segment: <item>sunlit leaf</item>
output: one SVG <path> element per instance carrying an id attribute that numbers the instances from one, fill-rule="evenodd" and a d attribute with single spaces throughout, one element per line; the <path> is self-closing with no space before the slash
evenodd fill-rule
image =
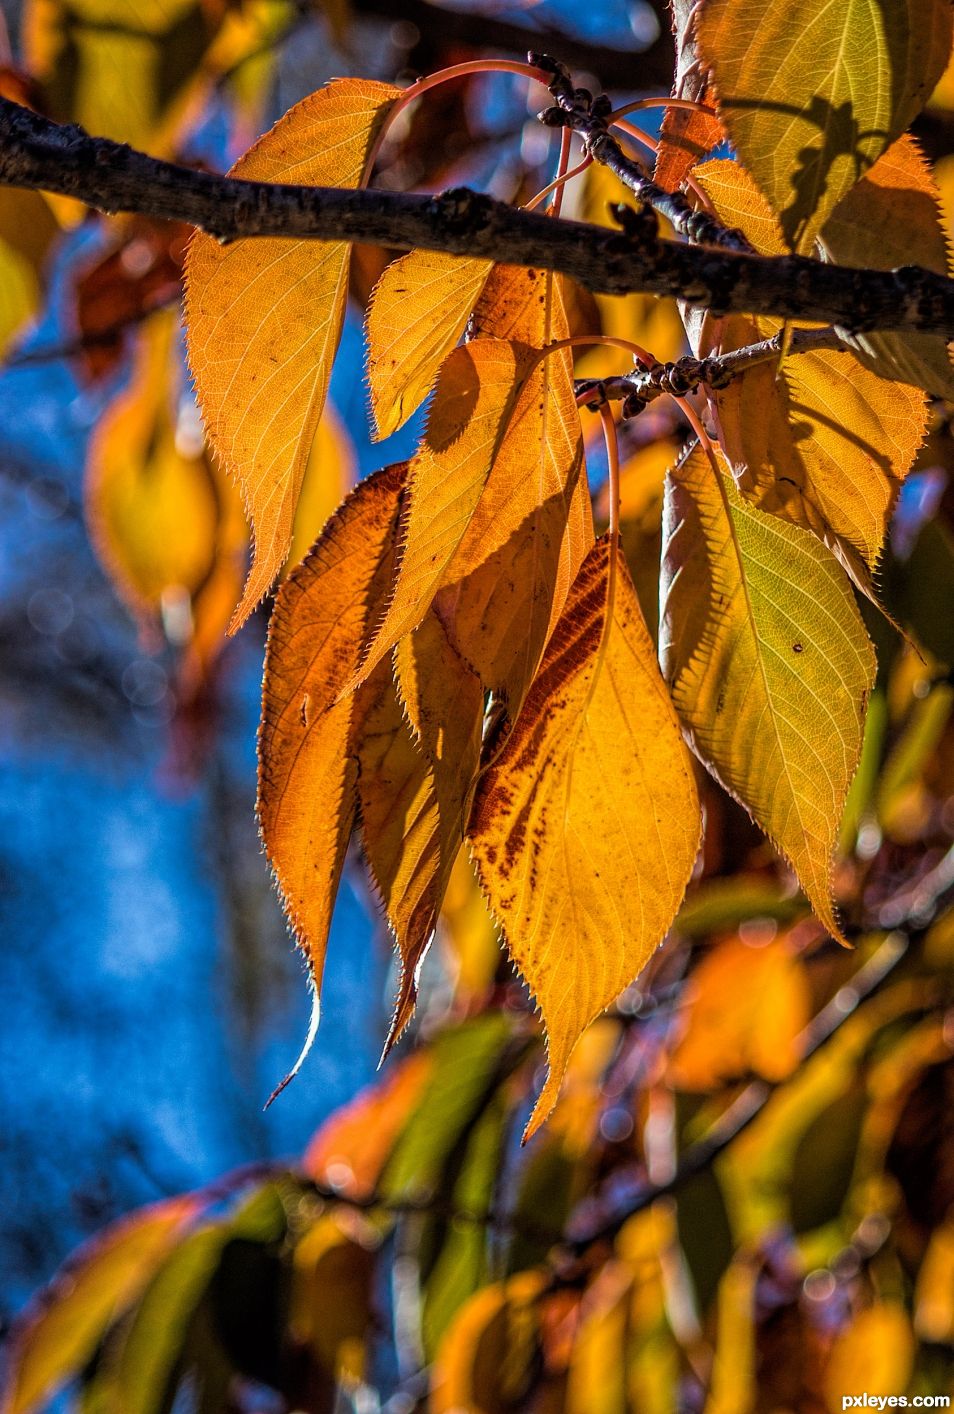
<path id="1" fill-rule="evenodd" d="M 49 206 L 39 193 L 6 185 L 0 191 L 0 356 L 5 354 L 11 342 L 38 309 L 42 288 L 44 263 L 58 229 L 57 223 Z"/>
<path id="2" fill-rule="evenodd" d="M 619 560 L 614 604 L 607 606 L 611 550 L 607 539 L 598 542 L 583 565 L 523 709 L 504 748 L 482 777 L 469 834 L 483 887 L 512 956 L 540 1008 L 548 1039 L 549 1075 L 526 1132 L 531 1135 L 552 1110 L 570 1054 L 582 1031 L 637 975 L 663 937 L 681 901 L 698 846 L 699 815 L 691 768 L 625 565 Z"/>
<path id="3" fill-rule="evenodd" d="M 919 265 L 943 275 L 948 273 L 948 242 L 941 220 L 940 193 L 929 166 L 912 138 L 905 134 L 891 147 L 832 210 L 819 236 L 820 245 L 833 261 L 846 266 L 891 269 L 906 265 Z M 942 335 L 874 330 L 846 336 L 868 365 L 884 377 L 920 386 L 938 396 L 954 398 L 954 375 L 948 346 Z"/>
<path id="4" fill-rule="evenodd" d="M 462 848 L 452 869 L 442 905 L 440 939 L 451 958 L 455 997 L 466 1004 L 468 1000 L 486 997 L 501 960 L 501 950 L 497 938 L 496 929 L 478 885 L 472 863 L 466 850 Z"/>
<path id="5" fill-rule="evenodd" d="M 531 1385 L 538 1340 L 538 1300 L 547 1279 L 541 1271 L 520 1273 L 506 1282 L 486 1287 L 468 1301 L 445 1336 L 435 1358 L 431 1385 L 430 1406 L 434 1414 L 499 1414 L 523 1401 Z"/>
<path id="6" fill-rule="evenodd" d="M 850 353 L 820 350 L 789 355 L 780 371 L 777 359 L 756 365 L 715 394 L 725 451 L 741 491 L 751 503 L 815 531 L 837 551 L 860 586 L 869 591 L 870 573 L 877 565 L 900 482 L 908 474 L 926 427 L 926 401 L 920 390 L 881 379 Z M 722 161 L 700 167 L 696 176 L 713 198 L 719 214 L 744 230 L 757 250 L 774 255 L 783 249 L 780 233 L 757 190 L 737 163 Z M 725 352 L 773 335 L 782 326 L 776 321 L 734 316 L 722 321 L 705 321 L 699 355 L 711 353 L 715 340 Z"/>
<path id="7" fill-rule="evenodd" d="M 344 1196 L 361 1200 L 371 1196 L 398 1137 L 418 1103 L 433 1064 L 429 1052 L 421 1051 L 390 1063 L 376 1084 L 365 1089 L 349 1104 L 338 1110 L 321 1126 L 309 1145 L 303 1160 L 303 1171 L 318 1182 L 327 1185 Z"/>
<path id="8" fill-rule="evenodd" d="M 168 641 L 186 653 L 186 678 L 200 677 L 223 643 L 228 619 L 245 570 L 247 533 L 237 492 L 208 457 L 195 409 L 187 401 L 176 408 L 180 373 L 174 354 L 176 319 L 171 311 L 152 317 L 140 335 L 131 382 L 109 406 L 90 440 L 85 485 L 85 512 L 92 542 L 118 593 L 139 622 L 148 643 L 162 629 Z"/>
<path id="9" fill-rule="evenodd" d="M 295 513 L 293 533 L 286 566 L 288 570 L 304 558 L 330 517 L 357 481 L 357 469 L 355 453 L 346 429 L 331 404 L 326 403 L 306 467 Z"/>
<path id="10" fill-rule="evenodd" d="M 929 96 L 949 60 L 953 19 L 947 0 L 893 0 L 889 3 L 822 3 L 818 0 L 793 0 L 783 5 L 760 0 L 706 0 L 697 20 L 700 47 L 714 84 L 720 116 L 739 155 L 779 217 L 788 247 L 806 252 L 833 207 L 912 121 Z"/>
<path id="11" fill-rule="evenodd" d="M 518 345 L 488 338 L 455 349 L 442 366 L 424 438 L 410 465 L 407 509 L 402 522 L 402 552 L 393 595 L 363 666 L 362 675 L 367 676 L 404 635 L 420 624 L 442 582 L 481 496 L 496 455 L 514 413 L 532 356 Z"/>
<path id="12" fill-rule="evenodd" d="M 696 163 L 723 138 L 723 127 L 715 115 L 703 111 L 666 108 L 660 130 L 654 174 L 655 181 L 668 190 L 676 190 Z M 673 0 L 671 7 L 672 26 L 676 50 L 676 61 L 673 95 L 702 104 L 711 104 L 708 71 L 700 56 L 696 29 L 700 11 L 694 0 Z"/>
<path id="13" fill-rule="evenodd" d="M 574 1342 L 568 1375 L 566 1407 L 568 1414 L 625 1414 L 630 1407 L 627 1386 L 628 1362 L 627 1358 L 630 1335 L 630 1308 L 634 1276 L 626 1264 L 612 1261 L 604 1265 L 586 1292 L 583 1308 L 584 1315 Z"/>
<path id="14" fill-rule="evenodd" d="M 372 1289 L 375 1271 L 375 1233 L 346 1209 L 340 1214 L 331 1211 L 321 1216 L 295 1247 L 289 1322 L 294 1339 L 311 1350 L 321 1369 L 333 1380 L 352 1387 L 364 1378 L 368 1339 L 374 1324 Z"/>
<path id="15" fill-rule="evenodd" d="M 934 1231 L 918 1274 L 914 1302 L 914 1323 L 917 1334 L 921 1340 L 933 1343 L 950 1343 L 954 1338 L 954 1226 L 946 1221 Z"/>
<path id="16" fill-rule="evenodd" d="M 295 934 L 306 957 L 316 992 L 320 985 L 334 898 L 356 812 L 357 744 L 364 701 L 353 694 L 339 701 L 340 690 L 355 671 L 390 582 L 405 466 L 399 463 L 360 483 L 326 527 L 309 557 L 292 572 L 279 591 L 271 621 L 265 667 L 260 741 L 258 810 L 264 842 Z"/>
<path id="17" fill-rule="evenodd" d="M 388 265 L 372 295 L 367 321 L 369 348 L 369 381 L 378 439 L 387 437 L 407 420 L 431 390 L 441 363 L 458 341 L 493 265 L 489 260 L 458 257 L 416 249 Z"/>
<path id="18" fill-rule="evenodd" d="M 116 1224 L 78 1254 L 61 1274 L 43 1306 L 27 1316 L 14 1341 L 7 1370 L 3 1414 L 24 1414 L 52 1395 L 68 1378 L 78 1373 L 92 1353 L 107 1327 L 131 1306 L 199 1207 L 193 1197 L 182 1197 L 159 1203 Z"/>
<path id="19" fill-rule="evenodd" d="M 905 1390 L 911 1375 L 915 1353 L 915 1342 L 909 1318 L 902 1306 L 884 1301 L 858 1312 L 835 1341 L 827 1365 L 824 1390 L 827 1407 L 834 1414 L 842 1409 L 845 1393 L 859 1391 L 871 1397 L 889 1397 Z"/>
<path id="20" fill-rule="evenodd" d="M 802 1051 L 798 1039 L 810 1018 L 810 996 L 804 970 L 783 937 L 756 948 L 739 939 L 726 940 L 709 951 L 694 970 L 686 991 L 681 1034 L 669 1064 L 670 1082 L 681 1089 L 710 1089 L 726 1081 L 745 1078 L 750 1072 L 772 1081 L 782 1080 L 796 1068 Z"/>
<path id="21" fill-rule="evenodd" d="M 831 887 L 832 856 L 848 789 L 860 754 L 865 707 L 874 679 L 874 656 L 845 575 L 830 552 L 809 533 L 754 508 L 742 499 L 730 478 L 715 471 L 698 447 L 667 480 L 661 596 L 660 660 L 677 709 L 700 757 L 789 859 L 818 916 L 835 937 L 842 937 L 833 909 Z"/>
<path id="22" fill-rule="evenodd" d="M 291 545 L 296 504 L 326 396 L 331 366 L 340 335 L 346 298 L 349 244 L 286 239 L 242 239 L 225 246 L 199 231 L 190 245 L 186 265 L 186 316 L 190 362 L 213 449 L 240 485 L 254 533 L 254 561 L 232 628 L 239 627 L 273 583 Z M 355 188 L 362 178 L 373 140 L 398 90 L 386 84 L 350 79 L 336 81 L 295 106 L 229 170 L 233 178 Z"/>

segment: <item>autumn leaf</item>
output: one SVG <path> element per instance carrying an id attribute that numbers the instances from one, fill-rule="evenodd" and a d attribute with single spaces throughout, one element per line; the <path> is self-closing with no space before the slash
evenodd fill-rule
<path id="1" fill-rule="evenodd" d="M 833 262 L 851 267 L 889 269 L 915 264 L 943 275 L 948 274 L 948 241 L 941 220 L 940 192 L 931 169 L 912 137 L 903 135 L 833 209 L 819 235 L 820 248 Z M 883 377 L 924 388 L 935 395 L 954 399 L 954 377 L 948 345 L 942 335 L 874 330 L 860 333 L 843 332 L 866 365 Z"/>
<path id="2" fill-rule="evenodd" d="M 664 109 L 653 179 L 667 190 L 676 190 L 699 160 L 723 138 L 723 127 L 713 112 L 668 108 Z M 694 0 L 673 0 L 671 7 L 676 56 L 673 96 L 707 105 L 711 103 L 707 68 L 700 60 L 697 30 L 699 7 Z"/>
<path id="3" fill-rule="evenodd" d="M 294 518 L 293 533 L 285 568 L 286 572 L 302 561 L 328 520 L 357 481 L 356 455 L 345 426 L 331 404 L 326 402 L 305 470 Z"/>
<path id="4" fill-rule="evenodd" d="M 699 841 L 699 815 L 691 767 L 624 562 L 617 562 L 615 601 L 607 607 L 611 548 L 604 537 L 586 558 L 507 745 L 482 777 L 468 834 L 482 885 L 511 955 L 539 1005 L 548 1039 L 549 1074 L 525 1133 L 531 1136 L 552 1110 L 572 1049 L 586 1026 L 635 978 L 665 934 L 682 899 Z"/>
<path id="5" fill-rule="evenodd" d="M 521 408 L 521 391 L 533 358 L 522 346 L 499 340 L 483 339 L 453 350 L 442 367 L 423 440 L 410 465 L 407 507 L 401 528 L 402 550 L 393 594 L 361 669 L 362 680 L 422 620 L 442 582 L 478 502 L 516 407 Z"/>
<path id="6" fill-rule="evenodd" d="M 904 1307 L 893 1302 L 879 1301 L 855 1315 L 834 1342 L 825 1373 L 824 1393 L 827 1407 L 833 1413 L 843 1408 L 843 1398 L 846 1391 L 863 1390 L 872 1397 L 887 1398 L 907 1388 L 915 1361 L 916 1345 L 910 1321 Z"/>
<path id="7" fill-rule="evenodd" d="M 43 267 L 58 230 L 52 210 L 39 192 L 5 186 L 0 192 L 0 355 L 5 355 L 12 341 L 36 312 L 40 302 L 43 283 Z"/>
<path id="8" fill-rule="evenodd" d="M 430 1403 L 434 1414 L 483 1414 L 490 1410 L 511 1408 L 523 1401 L 531 1384 L 538 1339 L 538 1303 L 546 1282 L 543 1271 L 529 1271 L 484 1288 L 463 1305 L 443 1339 L 435 1357 L 431 1384 Z"/>
<path id="9" fill-rule="evenodd" d="M 225 630 L 245 570 L 247 533 L 237 492 L 208 458 L 195 409 L 192 422 L 174 409 L 173 398 L 179 371 L 175 356 L 176 319 L 171 310 L 152 317 L 140 333 L 131 383 L 113 400 L 94 432 L 88 451 L 84 503 L 90 538 L 119 595 L 139 622 L 147 647 L 164 637 L 183 653 L 184 686 L 194 686 L 223 645 Z"/>
<path id="10" fill-rule="evenodd" d="M 369 383 L 378 439 L 385 438 L 401 426 L 427 396 L 435 381 L 441 362 L 459 341 L 493 264 L 488 260 L 458 257 L 416 249 L 389 264 L 372 294 L 367 320 Z"/>
<path id="11" fill-rule="evenodd" d="M 51 1294 L 53 1299 L 27 1316 L 17 1332 L 11 1348 L 3 1414 L 24 1414 L 46 1400 L 92 1355 L 106 1328 L 133 1304 L 199 1207 L 194 1197 L 185 1196 L 155 1204 L 110 1227 L 75 1258 Z"/>
<path id="12" fill-rule="evenodd" d="M 373 1289 L 377 1236 L 358 1213 L 326 1211 L 295 1246 L 290 1294 L 289 1329 L 296 1342 L 310 1349 L 320 1369 L 330 1381 L 352 1388 L 364 1378 L 370 1336 L 374 1328 Z"/>
<path id="13" fill-rule="evenodd" d="M 738 938 L 726 939 L 707 952 L 689 977 L 681 1019 L 681 1034 L 669 1063 L 668 1080 L 679 1089 L 712 1089 L 721 1083 L 746 1078 L 749 1072 L 775 1082 L 783 1079 L 795 1069 L 802 1053 L 798 1038 L 810 1020 L 811 1000 L 805 971 L 784 936 L 755 947 Z"/>
<path id="14" fill-rule="evenodd" d="M 549 633 L 563 609 L 569 589 L 594 540 L 570 350 L 560 350 L 531 366 L 475 507 L 448 568 L 435 607 L 461 657 L 514 717 L 538 665 Z M 476 336 L 506 338 L 530 353 L 569 336 L 560 280 L 549 272 L 497 266 L 489 277 L 471 323 Z"/>
<path id="15" fill-rule="evenodd" d="M 292 928 L 305 955 L 315 991 L 314 1029 L 333 903 L 356 813 L 358 769 L 356 747 L 365 701 L 352 694 L 339 701 L 340 686 L 355 674 L 374 619 L 387 592 L 393 566 L 393 547 L 406 471 L 405 464 L 396 464 L 363 481 L 327 525 L 309 557 L 292 572 L 279 591 L 270 625 L 264 676 L 262 718 L 260 734 L 258 811 L 262 834 Z"/>
<path id="16" fill-rule="evenodd" d="M 730 793 L 737 798 L 790 861 L 815 912 L 834 937 L 844 941 L 832 905 L 832 857 L 850 782 L 860 755 L 865 706 L 874 681 L 875 659 L 846 577 L 831 553 L 812 534 L 755 508 L 742 498 L 730 477 L 715 470 L 698 447 L 667 478 L 661 587 L 660 659 L 675 705 L 699 756 Z"/>
<path id="17" fill-rule="evenodd" d="M 241 487 L 254 534 L 254 562 L 231 628 L 239 628 L 272 584 L 289 550 L 298 495 L 322 410 L 344 315 L 350 249 L 347 243 L 248 238 L 225 246 L 197 231 L 186 259 L 186 317 L 190 363 L 212 446 Z M 352 79 L 335 81 L 294 107 L 230 169 L 230 176 L 249 180 L 354 187 L 361 181 L 373 141 L 398 90 L 387 84 Z"/>
<path id="18" fill-rule="evenodd" d="M 952 14 L 947 0 L 894 0 L 888 4 L 834 4 L 811 0 L 793 0 L 783 5 L 762 0 L 706 0 L 697 19 L 699 44 L 717 95 L 719 114 L 740 157 L 778 217 L 788 248 L 807 253 L 831 210 L 910 123 L 929 98 L 951 52 Z"/>
<path id="19" fill-rule="evenodd" d="M 779 370 L 777 359 L 755 365 L 715 393 L 723 446 L 741 491 L 754 505 L 815 531 L 839 554 L 861 588 L 870 593 L 870 574 L 877 566 L 900 483 L 910 469 L 926 428 L 926 400 L 920 390 L 881 379 L 849 352 L 814 350 L 790 355 Z M 769 209 L 745 171 L 736 162 L 718 161 L 697 168 L 696 179 L 705 187 L 722 218 L 743 229 L 756 250 L 773 256 L 784 251 L 781 233 Z M 717 321 L 706 316 L 697 352 L 703 358 L 717 346 L 728 352 L 776 334 L 781 322 L 740 315 Z"/>

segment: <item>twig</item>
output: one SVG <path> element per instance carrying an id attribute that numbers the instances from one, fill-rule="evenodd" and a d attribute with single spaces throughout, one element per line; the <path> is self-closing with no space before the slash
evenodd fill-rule
<path id="1" fill-rule="evenodd" d="M 729 228 L 708 212 L 694 209 L 683 194 L 666 190 L 651 179 L 640 163 L 626 155 L 618 142 L 609 132 L 608 123 L 612 113 L 612 102 L 604 95 L 594 96 L 585 89 L 573 87 L 568 70 L 548 55 L 533 52 L 529 57 L 531 63 L 553 75 L 550 90 L 556 105 L 539 115 L 542 122 L 548 126 L 569 127 L 582 138 L 585 152 L 595 160 L 608 167 L 641 202 L 669 221 L 677 233 L 697 243 L 737 252 L 752 253 L 752 247 L 741 230 Z"/>
<path id="2" fill-rule="evenodd" d="M 243 182 L 163 162 L 104 138 L 94 139 L 77 127 L 57 125 L 10 100 L 0 100 L 0 183 L 67 194 L 105 212 L 126 211 L 187 222 L 224 241 L 247 237 L 276 236 L 364 241 L 402 249 L 421 248 L 552 270 L 569 275 L 594 292 L 672 295 L 720 314 L 736 311 L 831 324 L 849 330 L 900 329 L 936 332 L 954 339 L 954 281 L 913 265 L 894 271 L 851 269 L 800 257 L 762 257 L 656 239 L 644 239 L 518 209 L 463 188 L 428 196 Z"/>
<path id="3" fill-rule="evenodd" d="M 704 384 L 713 388 L 721 388 L 752 366 L 778 358 L 783 351 L 783 329 L 775 336 L 720 355 L 714 355 L 702 360 L 689 356 L 667 363 L 658 363 L 649 369 L 639 368 L 630 373 L 604 379 L 579 380 L 575 386 L 578 405 L 595 408 L 609 401 L 624 401 L 623 416 L 632 417 L 661 395 L 683 396 Z M 792 354 L 821 350 L 849 352 L 844 340 L 837 329 L 829 327 L 822 329 L 797 329 L 791 333 L 787 353 Z"/>

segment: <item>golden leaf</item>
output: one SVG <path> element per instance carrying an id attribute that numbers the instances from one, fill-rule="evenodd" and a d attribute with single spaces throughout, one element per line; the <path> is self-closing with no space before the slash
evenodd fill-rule
<path id="1" fill-rule="evenodd" d="M 701 759 L 789 859 L 815 912 L 834 937 L 844 941 L 834 914 L 831 892 L 832 856 L 850 782 L 860 755 L 865 707 L 874 679 L 875 659 L 848 582 L 836 559 L 814 535 L 754 508 L 742 499 L 730 477 L 717 474 L 699 447 L 666 479 L 661 592 L 660 660 L 678 712 Z"/>
<path id="2" fill-rule="evenodd" d="M 665 108 L 661 125 L 653 179 L 667 190 L 676 190 L 699 160 L 724 137 L 723 127 L 715 115 L 705 111 Z M 708 72 L 700 59 L 696 26 L 700 10 L 694 0 L 672 0 L 672 25 L 676 49 L 676 66 L 672 95 L 702 103 L 710 103 Z"/>
<path id="3" fill-rule="evenodd" d="M 51 207 L 40 192 L 5 186 L 0 192 L 0 355 L 6 354 L 11 342 L 38 309 L 43 282 L 42 273 L 47 255 L 59 228 Z"/>
<path id="4" fill-rule="evenodd" d="M 189 427 L 176 418 L 173 405 L 178 368 L 174 359 L 175 315 L 164 312 L 147 321 L 137 344 L 132 381 L 108 407 L 90 442 L 85 481 L 85 510 L 92 542 L 117 591 L 141 625 L 148 644 L 161 624 L 169 641 L 186 651 L 185 678 L 201 675 L 224 641 L 226 625 L 244 574 L 247 534 L 237 492 L 208 458 L 198 424 Z"/>
<path id="5" fill-rule="evenodd" d="M 361 670 L 362 680 L 424 617 L 466 531 L 516 407 L 518 417 L 527 402 L 521 391 L 533 358 L 524 347 L 499 340 L 482 339 L 453 350 L 442 366 L 424 438 L 410 464 L 407 509 L 402 522 L 402 550 L 394 591 Z"/>
<path id="6" fill-rule="evenodd" d="M 543 1271 L 527 1271 L 480 1290 L 461 1306 L 441 1341 L 433 1363 L 429 1405 L 434 1414 L 487 1414 L 491 1411 L 513 1408 L 524 1401 L 532 1382 L 539 1335 L 539 1300 L 547 1282 Z"/>
<path id="7" fill-rule="evenodd" d="M 186 263 L 186 312 L 189 358 L 212 446 L 241 487 L 254 534 L 254 562 L 231 628 L 238 629 L 273 583 L 291 545 L 294 514 L 306 466 L 325 401 L 331 365 L 339 340 L 346 296 L 350 247 L 347 243 L 284 239 L 245 239 L 224 246 L 198 231 L 189 247 Z M 355 188 L 361 181 L 374 137 L 398 90 L 386 84 L 351 79 L 335 81 L 295 106 L 231 168 L 232 178 Z"/>
<path id="8" fill-rule="evenodd" d="M 307 960 L 316 998 L 313 1033 L 333 903 L 356 813 L 357 743 L 364 711 L 376 688 L 338 700 L 342 684 L 354 675 L 391 580 L 394 541 L 407 465 L 398 463 L 361 482 L 326 526 L 312 552 L 281 585 L 270 624 L 265 666 L 259 752 L 258 812 L 265 847 L 277 879 L 289 920 Z"/>
<path id="9" fill-rule="evenodd" d="M 951 51 L 952 15 L 948 0 L 893 0 L 889 3 L 827 3 L 823 0 L 791 0 L 785 5 L 766 4 L 766 0 L 705 0 L 698 17 L 699 44 L 716 91 L 719 114 L 743 163 L 751 172 L 779 220 L 788 248 L 807 252 L 834 206 L 910 123 L 927 100 L 944 69 Z"/>
<path id="10" fill-rule="evenodd" d="M 552 1110 L 570 1054 L 582 1031 L 635 978 L 665 934 L 682 899 L 698 847 L 700 822 L 692 770 L 671 702 L 665 691 L 625 564 L 618 558 L 614 602 L 608 610 L 610 547 L 606 539 L 598 541 L 584 563 L 507 744 L 481 779 L 469 834 L 482 885 L 511 954 L 540 1007 L 548 1039 L 549 1075 L 525 1134 L 529 1138 Z"/>
<path id="11" fill-rule="evenodd" d="M 357 480 L 357 469 L 355 453 L 344 425 L 330 403 L 326 402 L 308 460 L 295 513 L 292 539 L 286 564 L 286 572 L 302 561 L 332 514 L 342 502 Z"/>
<path id="12" fill-rule="evenodd" d="M 819 244 L 834 262 L 848 266 L 887 269 L 916 264 L 946 276 L 948 272 L 948 243 L 941 219 L 941 195 L 931 169 L 911 136 L 903 135 L 833 209 L 819 236 Z M 852 333 L 844 333 L 867 365 L 886 378 L 909 383 L 942 397 L 954 398 L 954 375 L 948 346 L 943 336 L 914 332 L 875 331 Z"/>
<path id="13" fill-rule="evenodd" d="M 346 1211 L 323 1213 L 294 1248 L 288 1319 L 289 1332 L 297 1343 L 310 1348 L 322 1372 L 330 1379 L 352 1387 L 364 1378 L 368 1340 L 375 1323 L 372 1288 L 376 1269 L 372 1244 L 378 1240 L 365 1219 Z"/>
<path id="14" fill-rule="evenodd" d="M 876 568 L 900 483 L 909 471 L 926 429 L 926 400 L 922 392 L 905 384 L 887 383 L 851 353 L 821 350 L 790 354 L 780 371 L 776 359 L 755 365 L 715 394 L 724 448 L 741 491 L 755 505 L 815 531 L 836 551 L 865 593 L 870 591 L 870 572 Z M 781 232 L 748 174 L 736 163 L 720 160 L 697 169 L 696 177 L 709 193 L 721 217 L 743 229 L 756 249 L 768 255 L 783 252 Z M 721 320 L 705 319 L 698 351 L 703 357 L 716 345 L 726 352 L 774 335 L 781 326 L 779 322 L 740 315 Z"/>
<path id="15" fill-rule="evenodd" d="M 805 971 L 783 937 L 761 946 L 750 946 L 738 937 L 718 944 L 706 953 L 691 975 L 685 995 L 686 1006 L 681 1019 L 683 1029 L 668 1067 L 670 1083 L 684 1090 L 709 1090 L 724 1082 L 746 1078 L 750 1072 L 774 1082 L 786 1078 L 797 1066 L 801 1052 L 798 1038 L 810 1019 L 810 997 Z"/>
<path id="16" fill-rule="evenodd" d="M 16 1333 L 10 1348 L 4 1390 L 3 1414 L 26 1414 L 45 1402 L 87 1363 L 107 1328 L 134 1303 L 198 1209 L 196 1199 L 187 1195 L 152 1205 L 115 1224 L 74 1258 L 62 1279 L 52 1287 L 49 1301 L 30 1312 Z"/>
<path id="17" fill-rule="evenodd" d="M 460 338 L 493 264 L 488 260 L 459 257 L 421 250 L 414 250 L 389 264 L 373 292 L 367 318 L 369 352 L 368 369 L 372 405 L 379 439 L 389 436 L 407 420 L 431 390 L 442 362 Z"/>
<path id="18" fill-rule="evenodd" d="M 560 350 L 533 366 L 521 390 L 519 401 L 497 450 L 484 487 L 449 566 L 436 605 L 452 643 L 482 681 L 516 715 L 541 658 L 548 633 L 559 617 L 574 579 L 594 540 L 570 350 Z M 481 334 L 504 336 L 531 351 L 568 336 L 560 279 L 547 272 L 497 266 L 488 279 L 472 321 Z"/>
<path id="19" fill-rule="evenodd" d="M 889 1397 L 905 1390 L 911 1377 L 916 1351 L 916 1345 L 909 1318 L 902 1305 L 886 1302 L 878 1302 L 854 1316 L 834 1342 L 825 1372 L 824 1393 L 827 1407 L 834 1414 L 844 1408 L 844 1398 L 849 1394 L 866 1394 L 870 1397 Z"/>

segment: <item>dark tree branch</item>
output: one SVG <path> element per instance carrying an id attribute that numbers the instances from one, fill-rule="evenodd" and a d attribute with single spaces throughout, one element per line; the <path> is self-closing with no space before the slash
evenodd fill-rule
<path id="1" fill-rule="evenodd" d="M 914 266 L 894 271 L 854 270 L 799 257 L 761 257 L 620 233 L 524 211 L 463 188 L 428 196 L 243 182 L 166 163 L 106 139 L 93 139 L 77 127 L 58 125 L 8 100 L 0 100 L 0 183 L 70 195 L 105 213 L 130 212 L 191 223 L 221 240 L 267 236 L 365 241 L 402 249 L 421 248 L 551 269 L 569 275 L 594 292 L 612 293 L 636 291 L 677 297 L 720 314 L 736 311 L 827 323 L 858 332 L 875 328 L 929 331 L 954 339 L 954 281 Z"/>
<path id="2" fill-rule="evenodd" d="M 720 389 L 752 366 L 778 358 L 783 352 L 785 331 L 781 329 L 777 335 L 729 352 L 701 359 L 685 356 L 672 363 L 657 363 L 653 367 L 636 369 L 631 373 L 603 379 L 580 380 L 575 387 L 578 405 L 594 409 L 608 401 L 624 400 L 623 416 L 634 416 L 651 402 L 665 394 L 682 397 L 702 385 Z M 797 329 L 792 331 L 786 354 L 795 354 L 817 350 L 850 352 L 838 330 L 830 327 L 821 329 Z"/>

